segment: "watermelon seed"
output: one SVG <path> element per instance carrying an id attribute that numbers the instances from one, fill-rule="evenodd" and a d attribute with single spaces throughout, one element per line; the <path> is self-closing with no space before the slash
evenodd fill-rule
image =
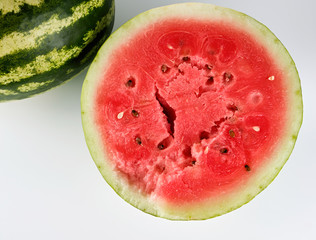
<path id="1" fill-rule="evenodd" d="M 133 88 L 135 85 L 135 79 L 131 77 L 127 80 L 127 81 L 125 85 L 130 88 Z"/>
<path id="2" fill-rule="evenodd" d="M 246 171 L 250 171 L 252 169 L 248 166 L 250 165 L 246 165 L 244 166 L 246 170 Z"/>
<path id="3" fill-rule="evenodd" d="M 142 143 L 141 138 L 140 137 L 136 137 L 135 140 L 138 145 L 141 145 Z"/>
<path id="4" fill-rule="evenodd" d="M 168 72 L 170 69 L 167 65 L 163 64 L 161 67 L 161 71 L 164 73 Z"/>
<path id="5" fill-rule="evenodd" d="M 207 64 L 205 64 L 205 68 L 209 70 L 212 70 L 213 67 Z"/>
<path id="6" fill-rule="evenodd" d="M 274 76 L 271 76 L 267 79 L 271 81 L 275 80 L 275 77 Z"/>
<path id="7" fill-rule="evenodd" d="M 170 135 L 170 136 L 161 141 L 158 145 L 157 148 L 160 150 L 166 149 L 171 143 L 173 139 L 173 136 Z"/>
<path id="8" fill-rule="evenodd" d="M 167 44 L 167 47 L 170 49 L 174 49 L 172 48 L 174 47 L 169 44 Z"/>
<path id="9" fill-rule="evenodd" d="M 119 112 L 121 113 L 118 113 L 117 117 L 118 119 L 122 119 L 124 114 L 124 112 Z"/>
<path id="10" fill-rule="evenodd" d="M 214 77 L 212 76 L 210 76 L 206 82 L 206 85 L 212 85 L 214 82 Z"/>
<path id="11" fill-rule="evenodd" d="M 233 139 L 235 136 L 235 132 L 233 130 L 229 130 L 229 134 Z"/>
<path id="12" fill-rule="evenodd" d="M 260 127 L 258 126 L 253 126 L 253 130 L 257 132 L 261 131 L 260 130 Z"/>
<path id="13" fill-rule="evenodd" d="M 163 150 L 165 147 L 161 142 L 159 145 L 158 143 L 158 148 L 159 150 Z"/>
<path id="14" fill-rule="evenodd" d="M 206 131 L 202 131 L 200 134 L 200 140 L 207 139 L 209 139 L 210 133 Z"/>
<path id="15" fill-rule="evenodd" d="M 191 59 L 187 56 L 186 56 L 181 59 L 184 61 L 189 61 Z"/>
<path id="16" fill-rule="evenodd" d="M 139 117 L 139 113 L 135 110 L 132 110 L 131 113 L 133 116 L 133 117 L 138 118 Z"/>
<path id="17" fill-rule="evenodd" d="M 194 158 L 191 163 L 193 165 L 197 164 L 196 163 L 196 160 Z"/>
<path id="18" fill-rule="evenodd" d="M 226 148 L 221 148 L 220 151 L 220 153 L 224 154 L 228 153 L 228 149 Z"/>
<path id="19" fill-rule="evenodd" d="M 230 83 L 233 79 L 233 75 L 231 73 L 227 72 L 225 72 L 223 76 L 223 82 L 226 84 Z"/>

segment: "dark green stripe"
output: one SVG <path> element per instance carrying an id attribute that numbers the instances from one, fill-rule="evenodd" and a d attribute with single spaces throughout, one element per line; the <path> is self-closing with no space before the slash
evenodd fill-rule
<path id="1" fill-rule="evenodd" d="M 19 51 L 15 53 L 7 55 L 1 58 L 0 59 L 0 75 L 9 73 L 13 69 L 18 67 L 22 67 L 34 60 L 37 56 L 41 55 L 45 55 L 51 51 L 55 48 L 60 49 L 64 46 L 68 46 L 68 50 L 76 46 L 81 47 L 84 43 L 82 38 L 87 31 L 92 30 L 96 27 L 96 16 L 100 16 L 99 19 L 101 19 L 108 11 L 110 6 L 105 5 L 99 8 L 94 9 L 90 14 L 83 18 L 77 21 L 70 27 L 64 28 L 60 32 L 49 35 L 47 37 L 37 48 L 28 50 L 28 49 Z M 111 24 L 102 32 L 107 31 L 112 29 Z M 90 51 L 87 45 L 86 49 L 88 50 L 84 50 L 84 54 Z M 113 25 L 113 19 L 112 22 Z"/>
<path id="2" fill-rule="evenodd" d="M 25 79 L 20 82 L 14 82 L 7 85 L 0 85 L 0 89 L 6 90 L 10 90 L 18 93 L 18 95 L 9 95 L 7 96 L 0 93 L 0 102 L 3 101 L 16 100 L 26 98 L 45 91 L 59 85 L 65 81 L 73 77 L 86 67 L 91 61 L 95 56 L 99 48 L 111 33 L 114 22 L 114 18 L 110 25 L 98 34 L 96 38 L 85 48 L 77 58 L 71 59 L 65 63 L 65 65 L 58 69 L 54 69 L 50 71 Z M 48 81 L 49 80 L 53 80 L 53 82 L 29 92 L 19 92 L 18 88 L 23 84 L 35 82 L 39 83 Z M 73 71 L 69 72 L 70 69 L 73 69 Z M 84 60 L 84 62 L 80 61 Z"/>
<path id="3" fill-rule="evenodd" d="M 94 41 L 90 43 L 86 49 L 82 52 L 78 58 L 71 59 L 65 63 L 65 65 L 58 69 L 54 69 L 48 72 L 45 72 L 29 78 L 24 79 L 20 82 L 14 82 L 4 86 L 0 85 L 0 89 L 6 90 L 10 90 L 18 93 L 18 95 L 2 95 L 0 92 L 0 102 L 5 101 L 21 99 L 26 98 L 31 96 L 48 90 L 54 87 L 59 85 L 67 80 L 71 79 L 73 77 L 86 67 L 95 56 L 97 52 L 99 45 L 100 47 L 109 34 L 110 30 L 107 30 L 107 34 L 101 33 L 99 35 Z M 20 92 L 18 89 L 21 85 L 34 82 L 39 83 L 45 82 L 50 80 L 54 81 L 44 86 L 41 86 L 36 89 L 32 91 L 26 92 Z M 80 62 L 83 57 L 85 57 L 87 52 L 89 52 L 89 57 L 85 62 L 81 64 Z M 69 70 L 74 70 L 70 73 Z"/>
<path id="4" fill-rule="evenodd" d="M 22 32 L 26 32 L 38 26 L 44 22 L 50 19 L 52 15 L 57 13 L 61 19 L 72 15 L 71 8 L 79 5 L 83 2 L 89 2 L 86 0 L 47 0 L 40 6 L 35 6 L 24 4 L 20 6 L 21 11 L 17 13 L 11 12 L 4 15 L 0 11 L 0 38 L 6 35 L 16 31 Z M 112 1 L 106 1 L 108 6 L 108 2 Z"/>

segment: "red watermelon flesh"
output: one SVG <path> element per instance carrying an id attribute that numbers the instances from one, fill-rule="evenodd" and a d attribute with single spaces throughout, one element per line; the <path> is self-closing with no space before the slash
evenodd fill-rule
<path id="1" fill-rule="evenodd" d="M 188 20 L 173 15 L 148 24 L 109 54 L 110 60 L 100 68 L 99 79 L 93 99 L 93 118 L 109 163 L 113 171 L 138 193 L 154 202 L 162 202 L 170 208 L 182 208 L 191 209 L 212 199 L 217 199 L 247 185 L 269 162 L 288 129 L 288 118 L 289 104 L 287 75 L 267 47 L 259 42 L 256 35 L 228 21 L 193 18 Z"/>

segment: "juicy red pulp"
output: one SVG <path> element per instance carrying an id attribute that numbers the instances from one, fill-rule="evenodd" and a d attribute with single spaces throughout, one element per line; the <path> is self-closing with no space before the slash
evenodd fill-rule
<path id="1" fill-rule="evenodd" d="M 112 54 L 110 66 L 104 66 L 105 72 L 96 99 L 96 118 L 106 147 L 117 170 L 125 178 L 144 193 L 151 194 L 177 204 L 193 201 L 200 201 L 222 192 L 226 192 L 239 184 L 245 183 L 251 174 L 257 171 L 272 151 L 282 131 L 282 124 L 285 111 L 285 101 L 282 74 L 267 51 L 247 33 L 228 24 L 196 21 L 184 22 L 175 18 L 149 26 L 134 36 L 128 45 L 124 45 Z"/>

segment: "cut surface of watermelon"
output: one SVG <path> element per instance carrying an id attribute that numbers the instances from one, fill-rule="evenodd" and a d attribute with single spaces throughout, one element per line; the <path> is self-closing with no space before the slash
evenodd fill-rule
<path id="1" fill-rule="evenodd" d="M 82 119 L 87 143 L 93 158 L 105 179 L 121 197 L 136 207 L 150 214 L 171 219 L 205 219 L 223 214 L 239 207 L 249 201 L 267 186 L 276 176 L 288 158 L 293 148 L 302 120 L 302 103 L 300 83 L 294 62 L 278 39 L 263 25 L 248 16 L 232 10 L 208 4 L 186 3 L 153 9 L 136 17 L 117 30 L 102 47 L 90 68 L 83 86 L 82 99 Z"/>

